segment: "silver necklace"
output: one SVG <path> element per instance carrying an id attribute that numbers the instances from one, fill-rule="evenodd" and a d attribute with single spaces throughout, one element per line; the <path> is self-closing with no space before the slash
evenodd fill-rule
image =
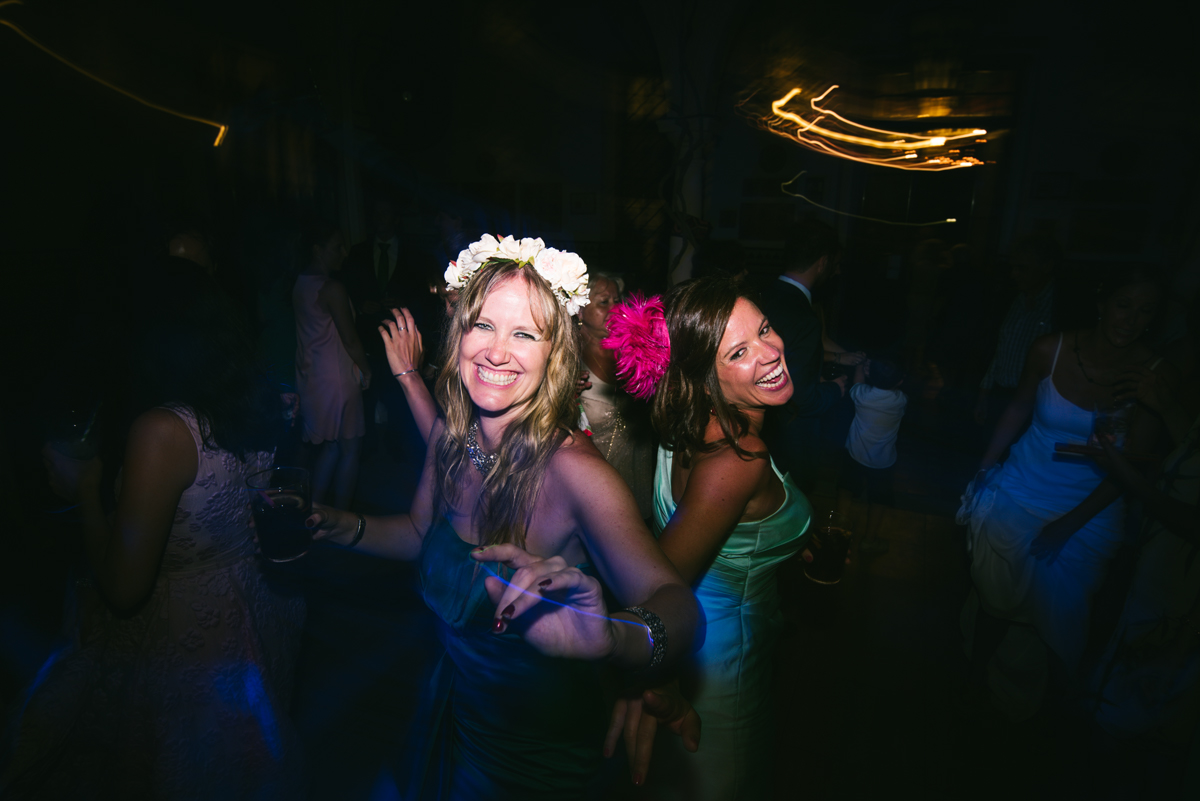
<path id="1" fill-rule="evenodd" d="M 481 476 L 486 477 L 496 463 L 499 454 L 486 454 L 478 444 L 476 437 L 479 430 L 479 424 L 477 420 L 472 422 L 467 434 L 466 445 L 470 460 Z"/>

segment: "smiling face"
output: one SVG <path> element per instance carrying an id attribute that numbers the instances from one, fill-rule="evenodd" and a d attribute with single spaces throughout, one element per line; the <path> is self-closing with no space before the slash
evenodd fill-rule
<path id="1" fill-rule="evenodd" d="M 481 416 L 508 419 L 515 418 L 524 404 L 535 396 L 545 379 L 551 344 L 534 314 L 530 289 L 524 280 L 514 276 L 494 286 L 484 299 L 477 321 L 461 335 L 458 358 L 459 376 Z"/>
<path id="2" fill-rule="evenodd" d="M 773 330 L 760 310 L 746 298 L 737 298 L 718 349 L 716 363 L 718 380 L 727 402 L 741 410 L 782 405 L 790 399 L 794 389 L 784 361 L 782 340 Z"/>
<path id="3" fill-rule="evenodd" d="M 1120 287 L 1098 306 L 1100 314 L 1100 328 L 1103 335 L 1116 347 L 1125 347 L 1133 343 L 1149 328 L 1158 310 L 1161 299 L 1160 291 L 1157 286 L 1151 283 L 1139 282 Z"/>

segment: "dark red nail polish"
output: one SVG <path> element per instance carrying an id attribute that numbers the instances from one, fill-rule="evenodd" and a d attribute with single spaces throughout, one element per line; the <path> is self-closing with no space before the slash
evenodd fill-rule
<path id="1" fill-rule="evenodd" d="M 538 586 L 543 588 L 548 586 L 552 583 L 552 579 L 548 578 L 540 582 Z"/>
<path id="2" fill-rule="evenodd" d="M 504 620 L 510 620 L 515 610 L 514 604 L 509 604 L 501 613 L 501 618 Z"/>
<path id="3" fill-rule="evenodd" d="M 500 619 L 495 621 L 492 629 L 492 633 L 497 634 L 502 633 L 505 628 L 505 624 L 504 620 Z"/>

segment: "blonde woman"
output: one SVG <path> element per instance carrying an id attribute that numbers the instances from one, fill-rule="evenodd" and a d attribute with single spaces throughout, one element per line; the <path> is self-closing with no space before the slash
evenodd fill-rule
<path id="1" fill-rule="evenodd" d="M 630 671 L 657 670 L 689 650 L 697 620 L 696 600 L 645 528 L 628 487 L 574 425 L 579 354 L 570 316 L 587 302 L 585 266 L 575 255 L 543 247 L 541 240 L 498 240 L 486 235 L 449 266 L 447 280 L 463 291 L 444 343 L 436 394 L 446 417 L 435 423 L 424 472 L 410 515 L 372 518 L 318 506 L 311 521 L 319 537 L 385 557 L 418 561 L 426 602 L 440 618 L 440 636 L 446 650 L 428 692 L 423 751 L 415 757 L 408 797 L 469 799 L 566 798 L 586 791 L 599 766 L 606 716 L 597 682 L 598 666 L 605 662 Z M 605 588 L 630 610 L 611 613 L 605 608 Z"/>

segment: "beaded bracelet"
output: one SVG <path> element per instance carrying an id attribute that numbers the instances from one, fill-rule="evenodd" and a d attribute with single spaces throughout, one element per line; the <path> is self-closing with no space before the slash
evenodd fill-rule
<path id="1" fill-rule="evenodd" d="M 660 617 L 653 612 L 642 607 L 631 607 L 621 610 L 634 615 L 640 619 L 648 630 L 651 639 L 652 651 L 651 660 L 647 670 L 652 670 L 660 665 L 663 660 L 668 641 L 666 628 Z"/>
<path id="2" fill-rule="evenodd" d="M 358 514 L 358 524 L 355 536 L 350 543 L 349 543 L 344 547 L 351 548 L 356 546 L 362 538 L 365 532 L 365 519 L 362 514 Z"/>

